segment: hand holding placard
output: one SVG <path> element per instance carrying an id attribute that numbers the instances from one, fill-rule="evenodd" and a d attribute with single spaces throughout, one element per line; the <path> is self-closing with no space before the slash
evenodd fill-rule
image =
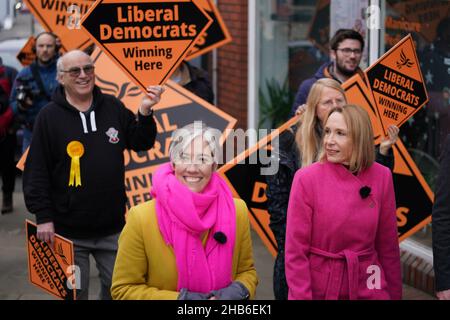
<path id="1" fill-rule="evenodd" d="M 380 144 L 380 153 L 386 156 L 388 155 L 390 149 L 394 146 L 398 139 L 399 129 L 398 127 L 394 125 L 390 125 L 388 128 L 387 133 L 388 133 L 387 137 L 383 138 Z"/>
<path id="2" fill-rule="evenodd" d="M 139 111 L 142 115 L 146 116 L 150 115 L 152 111 L 152 107 L 160 101 L 162 93 L 165 91 L 165 87 L 161 86 L 148 86 L 146 95 L 143 97 L 141 105 L 139 109 Z"/>

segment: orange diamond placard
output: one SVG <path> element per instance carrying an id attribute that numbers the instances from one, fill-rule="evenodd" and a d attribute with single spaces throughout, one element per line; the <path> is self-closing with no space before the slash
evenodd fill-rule
<path id="1" fill-rule="evenodd" d="M 374 144 L 377 145 L 379 144 L 384 136 L 381 123 L 377 115 L 376 107 L 374 102 L 370 91 L 359 74 L 355 74 L 352 78 L 348 79 L 346 82 L 342 84 L 342 88 L 344 89 L 346 97 L 348 103 L 357 105 L 361 107 L 367 111 L 369 115 L 374 133 Z"/>
<path id="2" fill-rule="evenodd" d="M 125 73 L 143 89 L 150 85 L 163 84 L 176 69 L 212 22 L 212 20 L 206 12 L 198 6 L 194 0 L 177 0 L 171 1 L 145 0 L 137 2 L 128 2 L 113 0 L 98 0 L 82 21 L 82 27 L 88 32 L 99 47 L 111 58 L 116 62 Z"/>
<path id="3" fill-rule="evenodd" d="M 35 45 L 35 39 L 32 35 L 27 41 L 21 50 L 16 57 L 24 67 L 29 65 L 33 62 L 36 57 L 36 55 L 33 49 Z"/>
<path id="4" fill-rule="evenodd" d="M 384 133 L 391 124 L 399 127 L 410 118 L 428 102 L 428 96 L 424 82 L 412 37 L 408 35 L 370 67 L 365 72 L 371 90 L 377 107 L 378 116 L 381 120 Z"/>
<path id="5" fill-rule="evenodd" d="M 204 54 L 214 49 L 216 49 L 228 43 L 232 40 L 230 33 L 226 26 L 220 13 L 213 0 L 197 0 L 197 4 L 213 19 L 213 22 L 198 40 L 193 48 L 186 58 L 188 61 L 194 58 Z"/>
<path id="6" fill-rule="evenodd" d="M 79 49 L 83 50 L 92 44 L 87 34 L 81 29 L 80 24 L 81 19 L 83 16 L 95 2 L 95 0 L 24 0 L 29 9 L 46 31 L 53 32 L 60 38 L 63 52 L 69 51 L 75 49 Z"/>
<path id="7" fill-rule="evenodd" d="M 37 239 L 37 225 L 26 219 L 26 232 L 29 275 L 29 279 L 31 283 L 51 294 L 56 297 L 65 300 L 76 300 L 76 279 L 77 275 L 75 274 L 73 243 L 69 240 L 55 234 L 54 243 L 53 247 L 42 241 Z"/>

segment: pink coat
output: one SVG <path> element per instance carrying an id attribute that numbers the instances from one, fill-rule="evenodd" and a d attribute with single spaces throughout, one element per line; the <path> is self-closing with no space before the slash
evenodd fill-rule
<path id="1" fill-rule="evenodd" d="M 288 208 L 285 257 L 286 276 L 289 288 L 289 299 L 401 299 L 402 287 L 399 246 L 397 234 L 395 197 L 392 176 L 388 168 L 376 163 L 356 177 L 342 165 L 325 162 L 317 163 L 297 171 L 293 181 Z M 364 186 L 370 186 L 371 192 L 367 198 L 362 198 L 359 191 Z"/>

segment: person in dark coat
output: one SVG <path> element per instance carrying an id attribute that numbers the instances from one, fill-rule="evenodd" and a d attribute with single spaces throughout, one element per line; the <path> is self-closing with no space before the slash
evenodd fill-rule
<path id="1" fill-rule="evenodd" d="M 36 36 L 34 50 L 36 54 L 36 58 L 31 65 L 24 68 L 20 71 L 15 79 L 10 96 L 10 103 L 16 117 L 16 121 L 23 127 L 23 131 L 22 152 L 25 152 L 31 142 L 34 124 L 41 109 L 51 101 L 51 97 L 58 84 L 56 77 L 56 61 L 58 57 L 58 37 L 54 34 L 50 32 L 43 32 Z"/>
<path id="2" fill-rule="evenodd" d="M 440 165 L 435 194 L 435 200 L 432 212 L 432 237 L 433 255 L 437 297 L 441 300 L 450 300 L 450 135 L 448 135 L 445 143 L 444 150 L 441 156 Z"/>
<path id="3" fill-rule="evenodd" d="M 176 82 L 183 87 L 211 104 L 214 104 L 214 93 L 207 72 L 190 64 L 189 62 L 183 61 L 178 68 L 171 77 L 172 81 Z"/>

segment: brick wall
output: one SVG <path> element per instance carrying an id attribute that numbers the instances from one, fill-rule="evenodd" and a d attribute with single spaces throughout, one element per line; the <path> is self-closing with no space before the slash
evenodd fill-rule
<path id="1" fill-rule="evenodd" d="M 230 0 L 218 0 L 218 8 L 232 36 L 232 42 L 218 49 L 217 74 L 217 106 L 237 119 L 238 121 L 235 127 L 247 129 L 247 53 L 248 48 L 247 44 L 248 16 L 248 5 L 247 1 Z"/>
<path id="2" fill-rule="evenodd" d="M 434 296 L 435 292 L 435 277 L 432 263 L 429 263 L 409 252 L 401 249 L 401 257 L 402 273 L 403 283 L 411 286 L 415 288 L 423 291 L 433 296 Z"/>

